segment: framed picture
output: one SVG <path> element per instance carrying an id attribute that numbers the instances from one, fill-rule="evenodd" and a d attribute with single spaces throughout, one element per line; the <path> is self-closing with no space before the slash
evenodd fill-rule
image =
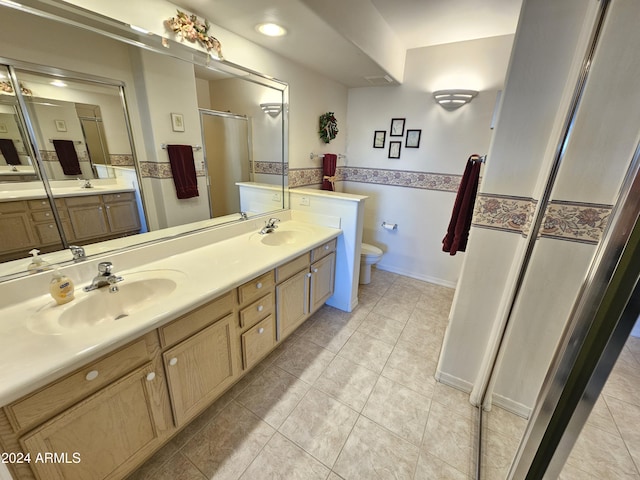
<path id="1" fill-rule="evenodd" d="M 0 123 L 0 133 L 8 133 L 8 130 L 6 124 L 2 123 Z"/>
<path id="2" fill-rule="evenodd" d="M 405 120 L 404 118 L 393 118 L 391 122 L 390 135 L 391 136 L 403 136 L 404 134 Z"/>
<path id="3" fill-rule="evenodd" d="M 63 120 L 54 120 L 56 129 L 59 132 L 65 132 L 67 131 L 66 122 Z"/>
<path id="4" fill-rule="evenodd" d="M 411 130 L 407 130 L 406 140 L 405 144 L 406 148 L 419 148 L 421 135 L 421 130 Z"/>
<path id="5" fill-rule="evenodd" d="M 400 158 L 401 145 L 401 141 L 390 141 L 389 145 L 389 149 L 388 158 Z"/>
<path id="6" fill-rule="evenodd" d="M 183 114 L 177 113 L 171 113 L 171 118 L 172 130 L 175 132 L 183 132 L 185 131 Z"/>
<path id="7" fill-rule="evenodd" d="M 375 131 L 374 134 L 373 148 L 384 148 L 385 144 L 386 135 L 386 131 Z"/>

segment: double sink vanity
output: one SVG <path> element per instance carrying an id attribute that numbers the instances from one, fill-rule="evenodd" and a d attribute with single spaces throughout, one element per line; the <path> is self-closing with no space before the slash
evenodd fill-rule
<path id="1" fill-rule="evenodd" d="M 17 280 L 23 287 L 13 286 L 14 303 L 0 311 L 0 406 L 0 447 L 14 456 L 8 466 L 15 479 L 123 479 L 283 341 L 333 294 L 336 274 L 336 251 L 342 230 L 289 219 L 286 214 L 270 233 L 260 233 L 266 217 L 237 223 L 231 236 L 214 239 L 215 229 L 128 250 L 98 259 L 113 262 L 113 273 L 124 278 L 120 282 L 87 292 L 82 289 L 96 274 L 98 261 L 88 260 L 62 269 L 76 284 L 76 299 L 59 307 L 48 295 L 49 272 Z M 55 461 L 34 461 L 46 453 L 58 455 Z M 20 292 L 26 288 L 34 289 L 32 299 Z"/>

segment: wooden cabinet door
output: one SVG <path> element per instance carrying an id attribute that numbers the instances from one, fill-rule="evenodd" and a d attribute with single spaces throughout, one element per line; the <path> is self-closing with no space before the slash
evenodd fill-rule
<path id="1" fill-rule="evenodd" d="M 88 205 L 84 206 L 75 206 L 67 208 L 74 235 L 72 236 L 76 240 L 84 240 L 104 236 L 109 234 L 109 228 L 104 214 L 102 205 Z"/>
<path id="2" fill-rule="evenodd" d="M 137 207 L 134 201 L 122 201 L 124 202 L 109 203 L 105 205 L 105 209 L 109 225 L 110 230 L 112 233 L 116 233 L 132 231 L 136 231 L 140 229 L 140 219 L 139 219 Z"/>
<path id="3" fill-rule="evenodd" d="M 234 315 L 230 314 L 193 336 L 165 352 L 163 356 L 175 418 L 177 426 L 183 425 L 206 407 L 220 394 L 235 381 L 238 372 L 237 363 L 237 341 L 234 326 Z"/>
<path id="4" fill-rule="evenodd" d="M 311 275 L 306 269 L 293 276 L 276 287 L 276 303 L 278 327 L 278 340 L 284 339 L 287 336 L 300 324 L 309 316 L 309 278 Z"/>
<path id="5" fill-rule="evenodd" d="M 156 420 L 162 415 L 155 382 L 161 382 L 161 376 L 156 375 L 151 364 L 146 364 L 60 414 L 20 439 L 22 446 L 31 456 L 30 465 L 39 480 L 88 480 L 121 479 L 132 470 L 141 458 L 149 455 L 160 443 Z M 44 454 L 57 454 L 55 460 L 49 457 L 45 463 Z"/>
<path id="6" fill-rule="evenodd" d="M 335 253 L 331 253 L 320 260 L 311 265 L 311 295 L 310 299 L 311 305 L 311 312 L 314 312 L 323 305 L 326 301 L 334 292 L 335 274 Z"/>
<path id="7" fill-rule="evenodd" d="M 9 252 L 22 249 L 26 252 L 30 249 L 36 246 L 36 240 L 32 231 L 30 219 L 28 213 L 24 212 L 14 212 L 8 213 L 0 212 L 0 249 L 4 252 Z"/>

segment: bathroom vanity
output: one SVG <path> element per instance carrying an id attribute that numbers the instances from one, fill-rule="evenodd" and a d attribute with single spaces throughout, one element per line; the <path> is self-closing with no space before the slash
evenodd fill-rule
<path id="1" fill-rule="evenodd" d="M 3 310 L 3 315 L 11 315 L 19 325 L 4 326 L 4 333 L 23 345 L 1 355 L 10 371 L 22 364 L 22 372 L 4 373 L 0 402 L 0 445 L 11 461 L 7 463 L 15 479 L 65 480 L 78 479 L 120 479 L 129 474 L 280 344 L 333 294 L 339 229 L 288 221 L 282 222 L 274 233 L 261 235 L 255 230 L 229 239 L 162 258 L 122 273 L 119 292 L 111 293 L 105 288 L 90 292 L 78 292 L 75 301 L 57 308 L 42 296 Z M 94 308 L 95 315 L 82 315 Z"/>

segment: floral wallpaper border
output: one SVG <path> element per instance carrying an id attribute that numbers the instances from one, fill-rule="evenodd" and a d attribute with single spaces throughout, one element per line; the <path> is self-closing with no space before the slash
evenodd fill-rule
<path id="1" fill-rule="evenodd" d="M 132 154 L 110 154 L 109 157 L 112 166 L 134 166 L 134 159 Z"/>
<path id="2" fill-rule="evenodd" d="M 142 178 L 169 179 L 173 178 L 172 175 L 170 164 L 169 162 L 140 162 L 140 174 Z M 196 176 L 205 176 L 204 170 L 196 170 Z"/>
<path id="3" fill-rule="evenodd" d="M 513 233 L 519 233 L 526 237 L 530 230 L 532 218 L 537 202 L 534 198 L 501 195 L 484 193 L 479 193 L 475 202 L 472 226 L 476 227 L 492 229 Z"/>

